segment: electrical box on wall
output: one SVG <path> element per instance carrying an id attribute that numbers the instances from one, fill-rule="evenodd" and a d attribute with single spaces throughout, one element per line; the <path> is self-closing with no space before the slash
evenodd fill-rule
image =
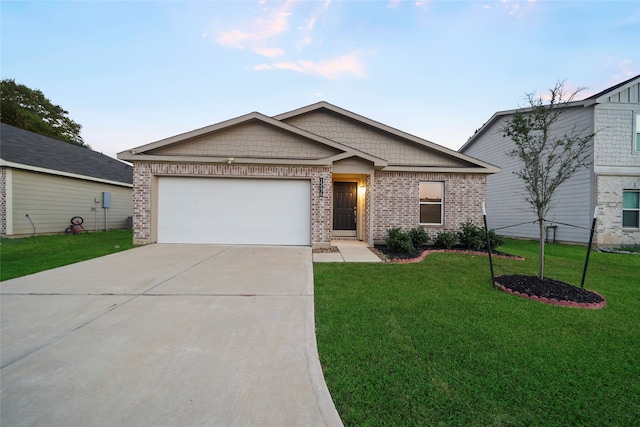
<path id="1" fill-rule="evenodd" d="M 109 192 L 103 192 L 102 195 L 102 207 L 105 209 L 107 209 L 111 207 L 111 193 Z"/>

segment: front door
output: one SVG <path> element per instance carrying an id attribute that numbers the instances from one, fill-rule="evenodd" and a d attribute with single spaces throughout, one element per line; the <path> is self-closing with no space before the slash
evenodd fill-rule
<path id="1" fill-rule="evenodd" d="M 334 182 L 333 185 L 333 230 L 353 231 L 355 236 L 356 225 L 357 217 L 356 213 L 357 199 L 357 183 L 353 182 Z"/>

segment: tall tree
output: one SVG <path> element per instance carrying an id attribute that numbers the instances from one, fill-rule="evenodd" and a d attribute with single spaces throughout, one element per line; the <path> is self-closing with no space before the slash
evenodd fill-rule
<path id="1" fill-rule="evenodd" d="M 575 125 L 568 129 L 559 125 L 558 120 L 584 88 L 580 88 L 570 93 L 565 92 L 564 81 L 558 81 L 549 91 L 547 103 L 542 95 L 538 96 L 533 93 L 525 94 L 529 106 L 516 112 L 510 121 L 506 122 L 502 128 L 503 134 L 514 142 L 514 148 L 508 151 L 506 155 L 521 160 L 522 169 L 514 172 L 521 180 L 524 185 L 526 201 L 537 217 L 539 228 L 539 279 L 544 277 L 545 218 L 553 204 L 553 197 L 558 187 L 574 175 L 580 168 L 590 166 L 590 142 L 595 135 L 589 128 L 579 128 Z"/>
<path id="2" fill-rule="evenodd" d="M 68 117 L 68 112 L 58 105 L 53 104 L 41 91 L 32 89 L 22 84 L 18 84 L 12 79 L 5 79 L 0 82 L 0 95 L 1 99 L 0 110 L 0 121 L 4 123 L 40 134 L 89 148 L 80 135 L 81 125 L 77 123 Z"/>

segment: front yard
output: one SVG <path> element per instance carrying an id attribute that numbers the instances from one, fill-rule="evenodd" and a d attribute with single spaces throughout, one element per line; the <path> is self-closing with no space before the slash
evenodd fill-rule
<path id="1" fill-rule="evenodd" d="M 552 306 L 492 290 L 487 257 L 459 254 L 430 254 L 419 264 L 315 264 L 315 302 L 318 346 L 325 377 L 338 411 L 346 426 L 433 425 L 592 425 L 635 426 L 640 415 L 640 256 L 593 252 L 585 287 L 603 295 L 608 300 L 605 309 L 593 310 Z M 547 245 L 547 276 L 579 286 L 586 247 Z M 496 274 L 536 274 L 537 243 L 509 240 L 499 250 L 526 257 L 525 261 L 494 259 Z"/>
<path id="2" fill-rule="evenodd" d="M 133 248 L 132 230 L 112 230 L 112 231 L 71 235 L 50 235 L 11 239 L 7 238 L 0 239 L 0 281 L 6 280 L 86 260 Z"/>

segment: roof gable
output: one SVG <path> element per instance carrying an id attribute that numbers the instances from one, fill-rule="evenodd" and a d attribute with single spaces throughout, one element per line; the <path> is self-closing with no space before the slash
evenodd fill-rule
<path id="1" fill-rule="evenodd" d="M 85 147 L 79 146 L 35 133 L 2 123 L 0 123 L 0 141 L 1 145 L 0 156 L 3 162 L 3 166 L 18 166 L 23 165 L 29 167 L 61 172 L 68 174 L 76 175 L 129 184 L 133 184 L 133 168 L 129 165 Z"/>
<path id="2" fill-rule="evenodd" d="M 154 155 L 229 157 L 236 158 L 254 157 L 263 158 L 282 158 L 315 159 L 324 158 L 344 152 L 311 139 L 298 136 L 259 120 L 251 120 L 244 123 L 197 136 L 184 141 L 149 150 L 148 153 Z"/>
<path id="3" fill-rule="evenodd" d="M 233 161 L 237 163 L 270 163 L 280 158 L 285 164 L 330 165 L 336 161 L 355 156 L 385 170 L 448 171 L 476 173 L 496 173 L 498 169 L 489 164 L 324 102 L 321 102 L 286 113 L 271 117 L 255 112 L 119 153 L 117 158 L 129 161 L 163 161 L 214 162 Z"/>

